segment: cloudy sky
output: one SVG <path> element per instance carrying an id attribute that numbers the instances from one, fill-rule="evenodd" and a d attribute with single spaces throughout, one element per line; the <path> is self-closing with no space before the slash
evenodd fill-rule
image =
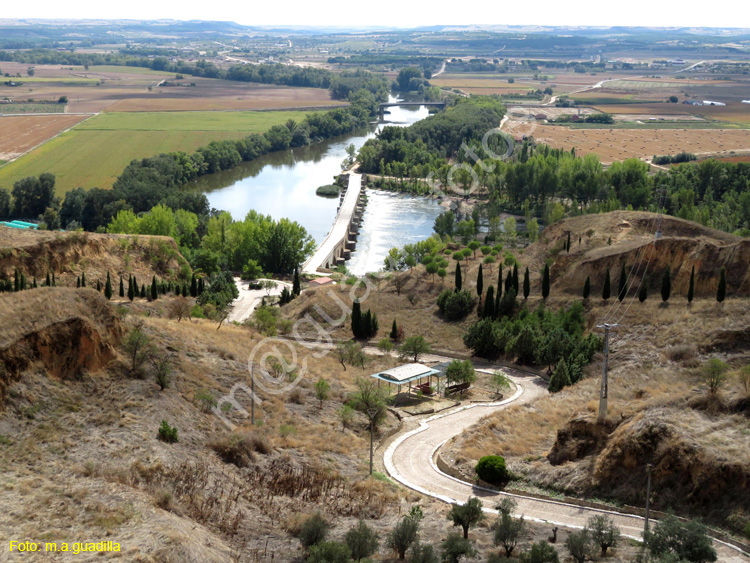
<path id="1" fill-rule="evenodd" d="M 182 19 L 227 20 L 249 25 L 364 26 L 370 25 L 406 27 L 441 24 L 467 25 L 472 24 L 676 26 L 729 27 L 750 27 L 750 11 L 721 1 L 710 5 L 690 1 L 677 4 L 650 0 L 633 0 L 623 3 L 587 0 L 568 2 L 557 0 L 538 0 L 534 2 L 503 2 L 499 0 L 460 3 L 435 0 L 428 2 L 386 0 L 375 3 L 365 3 L 360 1 L 326 0 L 319 2 L 301 0 L 241 2 L 222 0 L 207 2 L 187 2 L 171 0 L 114 2 L 72 0 L 68 2 L 38 0 L 34 2 L 3 2 L 1 18 L 75 18 Z"/>

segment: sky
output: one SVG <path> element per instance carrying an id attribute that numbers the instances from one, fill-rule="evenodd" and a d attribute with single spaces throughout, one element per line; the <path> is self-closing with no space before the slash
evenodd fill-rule
<path id="1" fill-rule="evenodd" d="M 466 4 L 439 0 L 429 2 L 386 0 L 368 4 L 354 0 L 325 0 L 318 2 L 300 0 L 241 2 L 222 0 L 207 2 L 188 2 L 172 0 L 131 0 L 127 2 L 83 1 L 38 0 L 34 3 L 20 2 L 5 2 L 0 17 L 4 18 L 145 19 L 194 19 L 232 21 L 246 25 L 369 26 L 415 27 L 425 25 L 461 25 L 484 24 L 509 25 L 549 25 L 709 27 L 750 27 L 750 10 L 741 7 L 741 1 L 702 4 L 692 1 L 679 3 L 636 0 L 620 3 L 603 0 L 578 0 L 571 2 L 556 0 L 539 0 L 527 3 L 480 0 Z"/>

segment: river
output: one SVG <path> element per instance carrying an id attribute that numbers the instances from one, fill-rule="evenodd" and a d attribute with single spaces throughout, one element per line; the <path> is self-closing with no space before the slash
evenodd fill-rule
<path id="1" fill-rule="evenodd" d="M 336 216 L 338 198 L 324 198 L 314 194 L 317 187 L 331 183 L 341 170 L 341 163 L 346 157 L 346 147 L 352 144 L 358 149 L 381 128 L 386 125 L 406 126 L 428 116 L 427 107 L 392 107 L 378 124 L 358 133 L 315 143 L 310 146 L 272 153 L 232 169 L 199 178 L 195 188 L 206 193 L 211 207 L 229 211 L 236 220 L 242 220 L 250 209 L 277 219 L 285 217 L 302 224 L 318 243 L 324 239 Z M 431 235 L 434 219 L 443 211 L 437 202 L 429 199 L 368 190 L 369 199 L 358 239 L 357 249 L 346 267 L 355 275 L 379 270 L 390 247 L 425 239 Z"/>

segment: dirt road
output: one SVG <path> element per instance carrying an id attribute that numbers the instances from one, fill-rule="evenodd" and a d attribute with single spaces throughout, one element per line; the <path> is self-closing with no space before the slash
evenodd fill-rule
<path id="1" fill-rule="evenodd" d="M 391 477 L 408 487 L 422 493 L 447 502 L 464 502 L 469 496 L 476 496 L 482 499 L 487 512 L 496 513 L 494 508 L 506 493 L 500 493 L 463 482 L 441 472 L 434 461 L 435 454 L 442 445 L 471 426 L 483 417 L 510 404 L 522 404 L 530 402 L 546 392 L 545 386 L 538 377 L 506 374 L 517 386 L 516 392 L 509 398 L 498 403 L 463 406 L 423 420 L 418 428 L 407 432 L 392 442 L 385 452 L 385 466 Z M 588 518 L 604 511 L 556 502 L 508 494 L 518 502 L 517 514 L 534 520 L 571 528 L 582 528 Z M 623 534 L 640 540 L 644 522 L 641 517 L 609 512 Z M 750 561 L 750 557 L 745 557 L 733 548 L 714 542 L 721 562 L 737 563 Z"/>

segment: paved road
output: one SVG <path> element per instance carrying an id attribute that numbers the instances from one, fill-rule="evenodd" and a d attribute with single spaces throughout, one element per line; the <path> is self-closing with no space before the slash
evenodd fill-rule
<path id="1" fill-rule="evenodd" d="M 269 294 L 263 289 L 253 290 L 248 287 L 249 282 L 243 281 L 239 278 L 234 278 L 239 292 L 239 297 L 232 302 L 232 310 L 227 318 L 227 322 L 242 322 L 251 316 L 257 306 L 262 302 L 262 298 Z M 292 284 L 276 280 L 269 280 L 277 283 L 276 287 L 270 291 L 270 296 L 280 295 L 284 287 L 292 289 Z M 265 281 L 261 279 L 256 281 Z"/>
<path id="2" fill-rule="evenodd" d="M 546 392 L 544 384 L 537 377 L 506 374 L 517 386 L 517 390 L 513 396 L 499 403 L 464 406 L 433 416 L 422 421 L 417 429 L 407 432 L 392 442 L 386 451 L 384 460 L 387 471 L 393 478 L 412 489 L 447 502 L 464 502 L 469 496 L 477 496 L 482 499 L 486 511 L 497 514 L 494 508 L 504 495 L 514 497 L 518 504 L 517 512 L 529 519 L 572 528 L 582 528 L 588 518 L 603 511 L 589 508 L 495 492 L 460 481 L 441 472 L 433 460 L 435 452 L 450 439 L 459 434 L 485 416 L 512 403 L 521 404 L 530 402 Z M 640 539 L 643 526 L 643 518 L 615 513 L 609 513 L 624 535 Z M 735 550 L 715 542 L 720 561 L 734 563 L 750 561 L 750 557 L 744 557 Z"/>

